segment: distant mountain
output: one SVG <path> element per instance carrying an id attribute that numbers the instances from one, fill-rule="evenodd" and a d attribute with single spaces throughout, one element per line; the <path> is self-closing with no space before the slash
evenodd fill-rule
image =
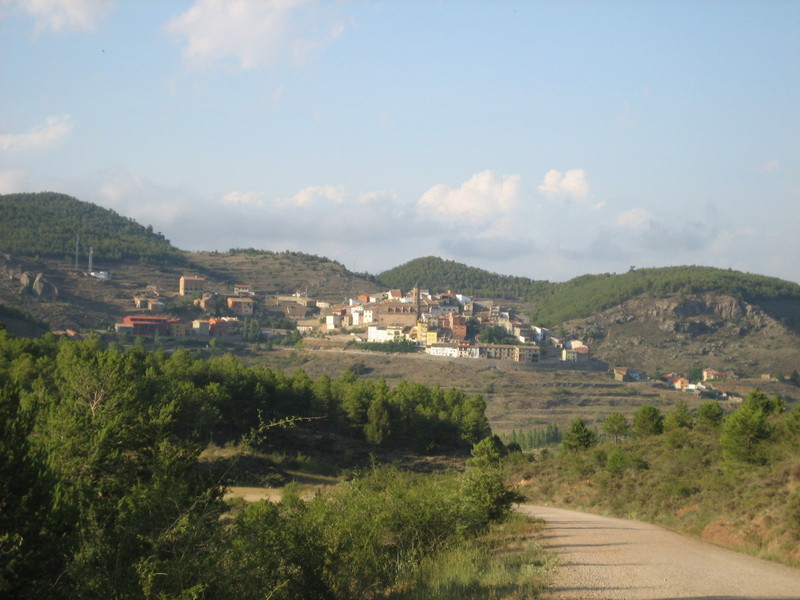
<path id="1" fill-rule="evenodd" d="M 335 304 L 360 294 L 387 288 L 408 290 L 417 285 L 437 293 L 451 289 L 477 298 L 493 299 L 528 315 L 533 323 L 555 328 L 558 333 L 588 341 L 594 355 L 613 364 L 624 364 L 656 372 L 662 368 L 688 368 L 700 365 L 741 372 L 792 372 L 800 362 L 800 285 L 780 279 L 718 268 L 691 266 L 631 270 L 627 273 L 586 275 L 559 283 L 495 273 L 437 257 L 419 258 L 374 276 L 353 273 L 336 261 L 300 252 L 274 252 L 252 248 L 190 253 L 177 250 L 160 234 L 107 210 L 60 193 L 0 195 L 0 304 L 9 308 L 0 319 L 21 331 L 40 331 L 44 321 L 52 328 L 106 328 L 134 310 L 132 296 L 153 285 L 168 299 L 176 295 L 179 277 L 187 273 L 203 274 L 210 291 L 228 295 L 234 283 L 249 283 L 260 297 L 300 292 Z M 94 248 L 95 264 L 111 270 L 111 279 L 102 281 L 73 272 L 75 238 L 79 233 L 81 242 L 81 266 L 85 265 L 89 246 Z M 22 280 L 40 276 L 57 293 L 34 296 L 22 292 Z M 29 314 L 31 319 L 20 319 L 16 310 Z"/>
<path id="2" fill-rule="evenodd" d="M 161 233 L 155 233 L 151 226 L 144 227 L 133 220 L 119 215 L 113 211 L 63 194 L 51 192 L 0 195 L 0 251 L 15 255 L 47 257 L 69 260 L 74 258 L 78 236 L 80 261 L 84 262 L 91 246 L 97 261 L 128 259 L 152 260 L 160 262 L 180 260 L 181 254 Z"/>
<path id="3" fill-rule="evenodd" d="M 407 290 L 416 286 L 429 289 L 434 293 L 451 290 L 477 297 L 517 300 L 523 300 L 539 295 L 545 294 L 552 290 L 555 284 L 545 281 L 538 281 L 523 277 L 502 275 L 449 260 L 430 256 L 412 260 L 402 265 L 378 274 L 375 278 L 386 287 Z"/>

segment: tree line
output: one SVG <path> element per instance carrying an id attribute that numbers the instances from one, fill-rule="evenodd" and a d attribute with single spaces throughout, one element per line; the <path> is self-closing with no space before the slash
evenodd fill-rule
<path id="1" fill-rule="evenodd" d="M 530 450 L 552 446 L 556 446 L 561 443 L 563 435 L 557 425 L 549 422 L 546 426 L 526 431 L 513 430 L 509 433 L 500 436 L 505 445 L 510 449 Z"/>
<path id="2" fill-rule="evenodd" d="M 324 422 L 334 430 L 374 445 L 411 446 L 423 449 L 468 448 L 488 436 L 482 398 L 401 381 L 393 390 L 383 381 L 362 381 L 352 369 L 335 379 L 324 377 L 313 380 L 300 369 L 289 375 L 260 366 L 245 367 L 229 355 L 200 361 L 181 348 L 172 354 L 105 345 L 95 339 L 76 342 L 49 335 L 39 339 L 20 339 L 0 329 L 0 593 L 7 597 L 100 598 L 347 598 L 372 596 L 411 576 L 420 563 L 458 538 L 475 534 L 507 514 L 515 496 L 506 490 L 490 449 L 475 445 L 477 463 L 462 474 L 422 477 L 377 467 L 359 474 L 336 494 L 304 500 L 289 492 L 282 502 L 232 507 L 223 501 L 227 473 L 200 467 L 198 457 L 211 439 L 258 446 L 273 429 L 300 420 L 298 427 Z"/>

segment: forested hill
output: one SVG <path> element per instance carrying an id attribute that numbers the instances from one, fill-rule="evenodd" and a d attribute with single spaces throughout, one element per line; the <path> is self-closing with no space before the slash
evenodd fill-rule
<path id="1" fill-rule="evenodd" d="M 409 289 L 416 285 L 436 291 L 451 289 L 472 296 L 518 300 L 531 303 L 534 307 L 531 316 L 536 323 L 555 325 L 571 319 L 586 317 L 645 293 L 654 298 L 662 298 L 675 293 L 695 294 L 708 292 L 723 295 L 728 295 L 752 304 L 773 300 L 794 300 L 800 302 L 800 285 L 776 278 L 710 267 L 688 266 L 634 269 L 622 274 L 585 275 L 560 283 L 533 280 L 528 278 L 502 275 L 433 256 L 416 259 L 377 275 L 377 280 L 392 288 Z"/>
<path id="2" fill-rule="evenodd" d="M 83 260 L 87 255 L 89 246 L 93 248 L 95 257 L 103 261 L 131 258 L 161 261 L 170 260 L 181 260 L 179 252 L 162 234 L 153 232 L 152 227 L 144 227 L 133 220 L 122 216 L 113 211 L 63 194 L 51 192 L 0 195 L 0 251 L 16 255 L 35 256 L 70 259 L 75 256 L 76 236 L 80 236 L 80 254 Z"/>
<path id="3" fill-rule="evenodd" d="M 774 300 L 791 300 L 800 302 L 800 285 L 777 278 L 709 267 L 691 266 L 633 269 L 623 274 L 584 275 L 562 283 L 555 284 L 543 293 L 532 293 L 528 298 L 536 303 L 532 316 L 536 322 L 552 325 L 576 318 L 586 317 L 624 302 L 639 295 L 646 294 L 654 298 L 662 298 L 675 293 L 693 294 L 710 293 L 730 296 L 755 305 Z"/>
<path id="4" fill-rule="evenodd" d="M 431 256 L 415 259 L 405 264 L 383 272 L 376 276 L 379 282 L 391 288 L 407 290 L 417 286 L 430 289 L 433 293 L 451 290 L 478 297 L 509 299 L 527 299 L 550 291 L 554 285 L 546 281 L 538 281 L 524 277 L 502 275 L 453 261 Z"/>

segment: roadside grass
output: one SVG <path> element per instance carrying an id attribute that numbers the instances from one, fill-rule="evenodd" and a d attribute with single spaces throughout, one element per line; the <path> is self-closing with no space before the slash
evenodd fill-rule
<path id="1" fill-rule="evenodd" d="M 519 513 L 512 513 L 505 521 L 492 524 L 483 532 L 472 535 L 458 535 L 427 554 L 415 565 L 411 563 L 398 570 L 407 574 L 392 586 L 381 591 L 373 590 L 371 597 L 389 600 L 516 600 L 540 598 L 547 586 L 556 564 L 555 554 L 544 551 L 539 539 L 544 523 Z M 365 495 L 373 483 L 354 495 L 353 482 L 345 483 L 339 478 L 312 475 L 301 471 L 286 471 L 293 480 L 283 486 L 269 487 L 230 487 L 226 496 L 230 512 L 225 518 L 234 520 L 250 505 L 266 499 L 280 507 L 296 497 L 311 506 L 318 505 L 319 494 L 332 498 L 331 494 L 350 494 L 350 501 L 343 505 L 344 512 L 335 518 L 348 520 L 346 513 L 373 514 L 373 519 L 382 522 L 381 511 L 397 503 L 418 506 L 412 517 L 420 528 L 426 529 L 427 511 L 438 505 L 461 502 L 447 490 L 454 482 L 449 475 L 419 475 L 390 469 L 377 477 L 386 478 L 384 484 L 394 488 L 402 497 L 384 501 L 381 507 L 373 506 Z M 231 455 L 235 448 L 210 448 L 210 454 Z M 417 489 L 418 482 L 428 481 L 424 488 Z M 441 506 L 435 510 L 452 511 Z M 272 455 L 279 462 L 283 457 Z"/>
<path id="2" fill-rule="evenodd" d="M 386 598 L 392 600 L 515 600 L 540 598 L 547 586 L 556 564 L 556 556 L 543 550 L 538 538 L 544 524 L 520 514 L 513 514 L 506 522 L 492 526 L 488 532 L 476 538 L 450 545 L 424 561 L 411 580 L 388 594 Z"/>

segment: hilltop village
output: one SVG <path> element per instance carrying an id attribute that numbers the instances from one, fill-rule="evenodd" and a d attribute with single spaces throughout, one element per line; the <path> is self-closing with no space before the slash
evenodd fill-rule
<path id="1" fill-rule="evenodd" d="M 137 336 L 215 338 L 228 342 L 251 341 L 289 334 L 285 327 L 266 327 L 263 323 L 293 324 L 300 335 L 350 335 L 354 341 L 369 343 L 402 342 L 413 345 L 434 356 L 505 360 L 523 363 L 537 363 L 546 351 L 566 362 L 587 363 L 591 360 L 590 349 L 579 340 L 561 340 L 546 328 L 532 325 L 522 316 L 491 301 L 480 301 L 452 291 L 434 295 L 425 289 L 414 288 L 406 293 L 396 290 L 360 295 L 337 304 L 314 299 L 300 292 L 285 296 L 259 295 L 248 283 L 235 284 L 225 293 L 208 290 L 206 278 L 194 275 L 180 276 L 177 293 L 161 291 L 152 286 L 134 297 L 131 313 L 115 324 L 116 333 Z M 175 314 L 176 306 L 195 313 L 198 317 L 191 320 L 162 314 L 169 311 Z"/>

